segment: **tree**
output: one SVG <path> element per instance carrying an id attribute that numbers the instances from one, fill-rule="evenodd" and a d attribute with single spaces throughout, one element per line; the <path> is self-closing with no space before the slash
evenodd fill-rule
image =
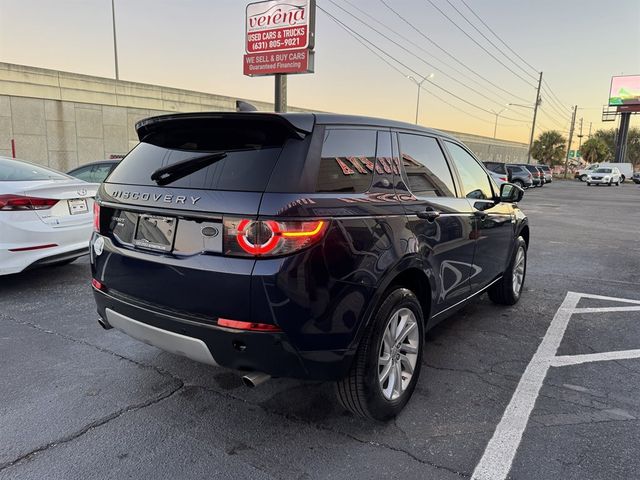
<path id="1" fill-rule="evenodd" d="M 531 153 L 533 158 L 534 158 L 540 162 L 549 165 L 563 164 L 566 153 L 566 139 L 557 130 L 551 130 L 541 133 L 539 136 L 533 143 Z"/>
<path id="2" fill-rule="evenodd" d="M 640 167 L 640 128 L 630 128 L 628 134 L 627 141 L 626 162 L 632 163 L 636 169 Z M 608 155 L 604 158 L 598 161 L 613 161 L 615 157 L 616 141 L 617 133 L 616 129 L 611 129 L 607 130 L 599 130 L 594 133 L 591 138 L 601 139 L 607 145 Z"/>
<path id="3" fill-rule="evenodd" d="M 583 143 L 580 150 L 583 159 L 589 163 L 600 163 L 606 161 L 610 156 L 610 149 L 606 142 L 602 139 L 594 136 Z"/>

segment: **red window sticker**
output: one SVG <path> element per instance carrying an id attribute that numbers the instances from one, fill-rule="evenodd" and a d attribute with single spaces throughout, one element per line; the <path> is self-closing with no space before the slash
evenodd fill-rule
<path id="1" fill-rule="evenodd" d="M 373 172 L 374 170 L 374 166 L 373 162 L 366 157 L 362 156 L 358 158 L 369 170 L 369 171 Z"/>
<path id="2" fill-rule="evenodd" d="M 355 174 L 354 170 L 349 167 L 343 160 L 337 157 L 335 157 L 336 162 L 337 162 L 341 169 L 344 175 L 351 175 Z"/>
<path id="3" fill-rule="evenodd" d="M 347 158 L 360 174 L 366 174 L 368 173 L 366 169 L 365 169 L 360 161 L 357 157 L 351 156 Z"/>
<path id="4" fill-rule="evenodd" d="M 384 170 L 384 172 L 389 174 L 393 172 L 392 171 L 389 161 L 389 160 L 391 160 L 386 157 L 378 157 L 378 160 Z"/>

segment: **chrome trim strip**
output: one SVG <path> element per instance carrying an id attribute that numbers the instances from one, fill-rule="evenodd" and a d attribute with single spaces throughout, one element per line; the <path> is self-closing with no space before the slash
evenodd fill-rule
<path id="1" fill-rule="evenodd" d="M 431 319 L 435 318 L 440 315 L 460 305 L 461 304 L 466 302 L 475 296 L 479 295 L 483 293 L 494 284 L 502 279 L 502 275 L 497 278 L 477 292 L 476 292 L 462 300 L 451 306 L 432 316 Z"/>
<path id="2" fill-rule="evenodd" d="M 169 352 L 186 357 L 198 362 L 216 366 L 218 365 L 215 361 L 209 349 L 203 341 L 199 339 L 176 333 L 161 329 L 138 321 L 123 315 L 108 308 L 105 311 L 108 323 L 115 328 L 132 337 L 145 343 Z"/>

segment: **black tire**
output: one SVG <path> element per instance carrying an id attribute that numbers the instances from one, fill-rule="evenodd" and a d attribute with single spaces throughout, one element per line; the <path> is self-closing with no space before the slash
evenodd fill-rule
<path id="1" fill-rule="evenodd" d="M 527 255 L 527 246 L 525 240 L 521 237 L 517 237 L 516 243 L 512 257 L 502 278 L 496 283 L 489 288 L 488 293 L 489 298 L 495 303 L 505 305 L 513 305 L 519 301 L 526 277 Z M 518 254 L 522 249 L 524 256 L 524 260 L 522 272 L 522 279 L 517 292 L 514 283 L 515 265 Z"/>
<path id="2" fill-rule="evenodd" d="M 587 182 L 587 186 L 591 186 L 591 183 Z"/>
<path id="3" fill-rule="evenodd" d="M 621 175 L 620 180 L 621 183 L 625 183 L 624 182 L 626 178 L 624 175 Z"/>
<path id="4" fill-rule="evenodd" d="M 587 176 L 588 175 L 584 174 L 579 177 L 579 178 L 581 182 L 585 182 L 587 180 Z"/>
<path id="5" fill-rule="evenodd" d="M 409 400 L 415 388 L 420 373 L 424 335 L 424 319 L 420 304 L 412 291 L 398 286 L 386 294 L 386 298 L 378 308 L 367 335 L 362 339 L 350 370 L 346 377 L 336 382 L 336 391 L 337 397 L 342 406 L 357 416 L 366 417 L 382 421 L 388 420 L 396 416 L 403 408 Z M 385 398 L 379 379 L 379 359 L 382 349 L 384 333 L 394 313 L 406 308 L 415 314 L 418 332 L 417 356 L 415 366 L 409 382 L 398 398 L 392 400 Z"/>
<path id="6" fill-rule="evenodd" d="M 514 184 L 524 189 L 524 182 L 523 184 L 522 180 L 517 179 L 513 181 L 513 185 Z"/>

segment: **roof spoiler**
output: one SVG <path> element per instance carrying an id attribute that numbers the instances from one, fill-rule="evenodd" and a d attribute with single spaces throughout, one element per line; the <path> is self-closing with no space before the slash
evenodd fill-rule
<path id="1" fill-rule="evenodd" d="M 266 122 L 273 122 L 278 124 L 287 129 L 292 137 L 301 139 L 313 131 L 315 121 L 315 117 L 312 113 L 302 114 L 287 114 L 283 115 L 275 113 L 253 112 L 198 112 L 194 113 L 188 113 L 170 114 L 146 118 L 137 122 L 135 128 L 141 142 L 148 135 L 165 127 L 171 122 L 204 119 L 212 120 L 219 119 L 240 120 L 245 119 L 254 121 L 258 118 Z"/>

